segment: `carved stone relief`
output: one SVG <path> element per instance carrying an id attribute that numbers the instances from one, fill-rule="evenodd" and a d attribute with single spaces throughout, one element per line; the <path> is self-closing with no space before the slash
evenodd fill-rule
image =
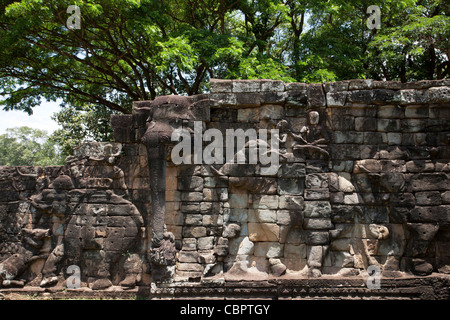
<path id="1" fill-rule="evenodd" d="M 373 265 L 386 277 L 418 276 L 449 273 L 450 196 L 449 183 L 449 95 L 434 95 L 434 91 L 448 90 L 448 82 L 434 82 L 406 84 L 359 80 L 320 84 L 291 84 L 268 80 L 228 81 L 211 80 L 212 93 L 192 97 L 164 96 L 151 101 L 135 102 L 132 114 L 113 116 L 111 120 L 116 143 L 92 143 L 79 146 L 64 167 L 44 168 L 0 168 L 1 213 L 0 275 L 3 286 L 21 286 L 31 284 L 44 287 L 64 284 L 68 277 L 67 268 L 72 265 L 80 266 L 82 284 L 97 290 L 119 285 L 125 288 L 154 284 L 156 288 L 175 283 L 223 283 L 229 281 L 240 281 L 326 277 L 363 277 Z M 223 151 L 223 161 L 218 163 L 199 162 L 195 147 L 182 157 L 187 163 L 175 164 L 171 151 L 180 143 L 173 135 L 181 130 L 204 150 L 216 140 L 198 139 L 194 134 L 214 130 L 225 149 L 229 129 L 255 130 L 256 137 L 246 139 L 241 149 L 233 150 L 229 159 Z M 258 149 L 258 160 L 275 154 L 277 170 L 270 172 L 268 163 L 249 163 L 252 148 Z M 414 101 L 414 95 L 406 95 L 405 90 L 420 92 L 421 100 Z M 264 140 L 262 130 L 270 133 Z M 247 162 L 237 163 L 242 156 Z"/>

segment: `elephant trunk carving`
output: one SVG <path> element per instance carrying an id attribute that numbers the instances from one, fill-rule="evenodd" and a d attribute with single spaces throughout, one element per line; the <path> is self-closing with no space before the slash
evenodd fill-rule
<path id="1" fill-rule="evenodd" d="M 164 229 L 165 198 L 165 168 L 166 162 L 164 158 L 165 150 L 165 146 L 157 146 L 148 148 L 148 157 L 150 165 L 149 167 L 150 179 L 150 187 L 152 199 L 152 246 L 159 247 L 163 239 Z"/>
<path id="2" fill-rule="evenodd" d="M 170 281 L 174 274 L 176 260 L 175 237 L 173 233 L 167 231 L 165 225 L 166 161 L 170 147 L 178 142 L 171 140 L 174 130 L 186 126 L 188 129 L 192 120 L 209 120 L 209 99 L 194 101 L 191 97 L 179 96 L 162 96 L 149 103 L 144 101 L 135 107 L 135 112 L 139 114 L 142 120 L 146 119 L 146 130 L 141 140 L 146 147 L 148 158 L 150 185 L 150 192 L 152 200 L 151 207 L 152 215 L 151 219 L 152 237 L 149 259 L 151 263 L 153 280 L 160 282 Z"/>
<path id="3" fill-rule="evenodd" d="M 150 259 L 154 273 L 154 277 L 159 278 L 164 278 L 165 271 L 164 267 L 175 265 L 175 260 L 176 252 L 174 235 L 165 230 L 165 194 L 166 188 L 165 184 L 166 168 L 167 145 L 170 143 L 173 128 L 168 124 L 161 122 L 150 121 L 147 125 L 147 129 L 142 141 L 146 147 L 148 156 L 150 183 L 150 189 L 152 201 L 151 207 L 152 211 L 152 216 L 151 220 L 152 228 L 152 237 Z M 154 272 L 157 270 L 161 272 Z"/>

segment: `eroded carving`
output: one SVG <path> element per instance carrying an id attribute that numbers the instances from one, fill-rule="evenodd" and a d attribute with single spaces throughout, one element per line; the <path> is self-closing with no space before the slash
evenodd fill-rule
<path id="1" fill-rule="evenodd" d="M 320 116 L 318 111 L 310 111 L 307 115 L 307 124 L 300 129 L 300 134 L 296 134 L 290 131 L 291 136 L 293 137 L 296 142 L 293 146 L 293 151 L 300 151 L 304 153 L 307 158 L 312 159 L 325 159 L 325 160 L 329 158 L 329 153 L 326 149 L 329 142 L 329 138 L 328 131 L 324 125 L 320 123 Z"/>
<path id="2" fill-rule="evenodd" d="M 128 265 L 125 277 L 123 269 L 124 258 L 123 252 L 139 252 L 139 239 L 142 234 L 143 220 L 140 213 L 132 203 L 126 199 L 128 195 L 125 184 L 122 170 L 114 165 L 114 157 L 120 153 L 121 145 L 105 143 L 100 148 L 98 144 L 83 147 L 87 150 L 95 150 L 94 156 L 88 152 L 68 159 L 68 164 L 63 170 L 63 174 L 59 175 L 47 186 L 38 181 L 47 181 L 50 177 L 44 177 L 42 173 L 34 176 L 38 183 L 38 193 L 29 197 L 29 204 L 22 222 L 21 237 L 21 246 L 18 252 L 0 263 L 0 276 L 3 280 L 3 285 L 24 285 L 26 281 L 38 279 L 41 287 L 56 285 L 65 281 L 60 277 L 64 272 L 64 268 L 70 265 L 79 266 L 82 271 L 82 280 L 93 289 L 103 289 L 113 285 L 116 277 L 125 278 L 124 286 L 133 287 L 139 279 L 140 270 L 132 272 Z M 39 274 L 27 271 L 35 264 L 34 270 L 39 270 Z M 108 150 L 116 149 L 113 155 Z M 120 196 L 113 191 L 117 190 Z"/>
<path id="3" fill-rule="evenodd" d="M 385 100 L 384 84 L 365 80 L 311 85 L 277 83 L 277 92 L 256 91 L 268 86 L 266 82 L 224 81 L 218 86 L 224 91 L 191 97 L 168 96 L 135 103 L 132 115 L 113 116 L 112 121 L 115 138 L 125 144 L 96 143 L 79 147 L 63 168 L 0 168 L 1 201 L 0 276 L 5 286 L 30 284 L 48 286 L 62 284 L 68 265 L 80 265 L 82 283 L 94 289 L 103 289 L 115 284 L 130 289 L 137 284 L 151 285 L 154 291 L 188 282 L 223 284 L 226 280 L 241 281 L 328 276 L 337 279 L 346 276 L 364 277 L 372 265 L 385 277 L 400 277 L 409 273 L 422 276 L 434 273 L 449 273 L 450 259 L 448 253 L 450 192 L 449 188 L 448 111 L 438 102 L 404 100 L 402 85 L 396 83 L 388 95 L 398 97 L 395 105 Z M 182 154 L 188 161 L 178 164 L 171 160 L 172 134 L 183 129 L 193 143 L 205 148 L 211 140 L 195 139 L 195 130 L 205 132 L 210 129 L 225 137 L 227 129 L 278 130 L 266 140 L 250 138 L 228 164 L 198 163 L 198 154 Z M 241 156 L 248 156 L 252 145 L 267 150 L 264 156 L 276 154 L 277 170 L 263 175 L 264 163 L 236 163 Z M 420 95 L 427 98 L 428 84 L 403 84 L 420 87 Z M 271 148 L 273 140 L 277 142 L 278 148 Z M 446 87 L 443 81 L 435 85 Z"/>

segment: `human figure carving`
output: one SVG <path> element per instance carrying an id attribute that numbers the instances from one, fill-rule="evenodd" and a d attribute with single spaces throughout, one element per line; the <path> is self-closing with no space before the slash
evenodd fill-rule
<path id="1" fill-rule="evenodd" d="M 31 209 L 29 215 L 24 222 L 24 226 L 21 231 L 22 237 L 22 246 L 19 252 L 13 255 L 0 264 L 0 276 L 5 280 L 10 282 L 23 273 L 33 261 L 42 258 L 46 259 L 42 272 L 43 278 L 40 285 L 47 286 L 56 283 L 58 279 L 56 275 L 57 271 L 57 264 L 61 261 L 64 256 L 64 226 L 66 215 L 68 214 L 67 197 L 67 190 L 72 189 L 73 185 L 69 176 L 61 175 L 55 179 L 49 188 L 30 198 Z"/>
<path id="2" fill-rule="evenodd" d="M 319 113 L 316 111 L 309 111 L 307 119 L 307 125 L 303 126 L 300 131 L 300 134 L 293 133 L 290 129 L 287 129 L 296 142 L 293 146 L 293 150 L 306 150 L 311 152 L 313 158 L 315 154 L 321 157 L 329 158 L 329 153 L 326 149 L 329 142 L 329 136 L 325 127 L 319 123 L 320 119 Z"/>

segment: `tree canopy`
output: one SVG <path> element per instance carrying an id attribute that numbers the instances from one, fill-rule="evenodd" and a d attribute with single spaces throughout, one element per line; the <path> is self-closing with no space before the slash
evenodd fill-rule
<path id="1" fill-rule="evenodd" d="M 96 141 L 103 141 L 101 142 L 113 141 L 113 136 L 112 129 L 110 125 L 110 116 L 116 112 L 103 106 L 87 104 L 79 107 L 63 106 L 60 111 L 51 118 L 59 124 L 60 128 L 53 132 L 49 139 L 50 141 L 59 146 L 63 156 L 67 156 L 73 154 L 73 148 L 83 142 Z"/>
<path id="2" fill-rule="evenodd" d="M 31 165 L 42 166 L 63 164 L 63 160 L 59 151 L 51 141 L 50 142 L 46 131 L 45 131 L 24 126 L 22 127 L 7 129 L 5 134 L 0 135 L 0 165 L 15 166 L 33 166 Z"/>
<path id="3" fill-rule="evenodd" d="M 318 82 L 360 78 L 407 81 L 447 78 L 450 72 L 449 54 L 450 22 L 448 2 L 443 0 L 376 0 L 380 9 L 381 25 L 379 29 L 369 29 L 366 23 L 369 16 L 367 9 L 374 2 L 367 0 L 344 1 L 339 0 L 122 0 L 0 0 L 0 103 L 4 110 L 18 109 L 29 113 L 44 99 L 52 101 L 61 98 L 65 107 L 60 118 L 68 122 L 69 109 L 76 113 L 87 108 L 130 114 L 132 101 L 152 99 L 160 95 L 171 94 L 191 95 L 207 92 L 210 78 L 236 79 L 264 78 L 287 81 Z M 77 5 L 80 11 L 80 28 L 68 28 L 67 21 L 74 14 L 66 11 L 70 5 Z"/>

